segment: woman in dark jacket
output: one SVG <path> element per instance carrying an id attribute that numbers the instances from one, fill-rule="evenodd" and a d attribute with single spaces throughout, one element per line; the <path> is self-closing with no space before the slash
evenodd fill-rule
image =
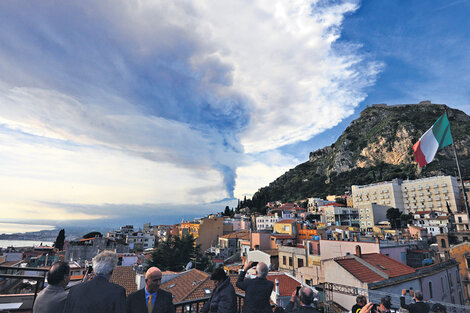
<path id="1" fill-rule="evenodd" d="M 220 268 L 216 268 L 212 274 L 210 279 L 215 282 L 215 287 L 213 291 L 210 299 L 205 304 L 202 309 L 202 313 L 237 313 L 236 297 L 234 288 L 231 283 L 229 278 L 222 267 L 218 267 Z"/>

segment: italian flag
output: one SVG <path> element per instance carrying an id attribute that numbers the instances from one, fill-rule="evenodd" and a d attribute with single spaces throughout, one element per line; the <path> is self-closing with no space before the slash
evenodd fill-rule
<path id="1" fill-rule="evenodd" d="M 450 128 L 450 123 L 445 112 L 434 124 L 420 139 L 418 142 L 413 145 L 414 154 L 417 161 L 420 167 L 422 167 L 426 165 L 432 161 L 437 151 L 448 145 L 452 144 L 452 138 Z"/>

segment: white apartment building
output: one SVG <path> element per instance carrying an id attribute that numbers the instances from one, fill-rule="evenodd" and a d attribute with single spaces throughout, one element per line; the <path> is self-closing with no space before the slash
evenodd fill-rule
<path id="1" fill-rule="evenodd" d="M 455 177 L 449 176 L 437 176 L 415 180 L 411 180 L 403 181 L 402 188 L 404 203 L 404 208 L 406 212 L 411 212 L 427 210 L 442 211 L 447 212 L 447 202 L 452 212 L 456 212 L 460 209 L 461 203 L 461 199 L 457 181 Z"/>
<path id="2" fill-rule="evenodd" d="M 274 223 L 278 222 L 280 220 L 278 215 L 276 214 L 274 215 L 268 215 L 256 217 L 256 229 L 259 230 L 272 230 L 273 228 Z"/>
<path id="3" fill-rule="evenodd" d="M 362 205 L 369 205 L 373 203 L 381 205 L 384 205 L 404 210 L 404 206 L 401 187 L 402 180 L 398 179 L 394 179 L 394 180 L 386 182 L 382 182 L 374 184 L 359 186 L 354 184 L 352 187 L 353 207 L 358 208 Z"/>
<path id="4" fill-rule="evenodd" d="M 447 211 L 447 202 L 452 212 L 457 212 L 461 205 L 460 195 L 456 178 L 451 176 L 435 176 L 433 177 L 403 181 L 399 179 L 395 179 L 391 181 L 361 186 L 352 185 L 353 206 L 358 207 L 362 205 L 375 203 L 392 207 L 397 208 L 407 213 L 426 210 Z"/>
<path id="5" fill-rule="evenodd" d="M 355 227 L 359 226 L 359 218 L 358 209 L 349 207 L 330 205 L 325 205 L 318 208 L 323 212 L 322 217 L 324 217 L 324 223 L 328 226 L 351 226 Z"/>
<path id="6" fill-rule="evenodd" d="M 129 246 L 130 249 L 136 249 L 141 247 L 143 250 L 151 248 L 154 248 L 155 244 L 155 236 L 152 234 L 140 232 L 135 232 L 127 236 L 126 241 L 126 242 Z"/>
<path id="7" fill-rule="evenodd" d="M 416 211 L 413 215 L 413 225 L 419 227 L 425 228 L 427 231 L 427 233 L 433 236 L 444 233 L 448 233 L 449 225 L 448 214 L 444 212 L 438 211 Z"/>

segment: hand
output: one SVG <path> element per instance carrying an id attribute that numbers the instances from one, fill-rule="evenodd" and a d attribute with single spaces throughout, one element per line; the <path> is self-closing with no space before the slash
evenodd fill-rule
<path id="1" fill-rule="evenodd" d="M 245 272 L 252 267 L 253 263 L 253 261 L 252 261 L 245 263 L 244 268 L 244 270 Z"/>
<path id="2" fill-rule="evenodd" d="M 370 302 L 366 304 L 359 312 L 360 313 L 369 313 L 371 311 L 373 304 L 374 303 Z"/>
<path id="3" fill-rule="evenodd" d="M 291 296 L 291 300 L 289 301 L 294 302 L 295 302 L 297 295 L 297 290 L 295 289 L 292 294 Z"/>

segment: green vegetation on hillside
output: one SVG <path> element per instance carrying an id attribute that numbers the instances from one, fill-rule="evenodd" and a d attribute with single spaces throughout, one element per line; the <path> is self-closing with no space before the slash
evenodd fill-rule
<path id="1" fill-rule="evenodd" d="M 458 151 L 464 179 L 470 177 L 470 117 L 461 111 L 449 108 L 443 105 L 429 104 L 391 106 L 383 107 L 369 107 L 362 111 L 359 118 L 351 123 L 335 143 L 330 146 L 311 153 L 309 161 L 303 163 L 288 171 L 267 186 L 259 189 L 252 198 L 252 206 L 257 209 L 262 209 L 268 201 L 274 201 L 278 200 L 291 202 L 309 197 L 324 197 L 329 194 L 342 194 L 350 189 L 350 185 L 362 185 L 399 178 L 404 179 L 413 179 L 438 175 L 457 175 L 452 147 L 447 147 L 439 152 L 435 160 L 420 170 L 415 161 L 412 150 L 412 143 L 416 142 L 425 131 L 430 128 L 440 115 L 447 109 L 453 136 Z M 392 152 L 401 156 L 403 161 L 392 163 L 383 158 Z M 376 154 L 364 154 L 365 149 L 374 150 Z"/>

